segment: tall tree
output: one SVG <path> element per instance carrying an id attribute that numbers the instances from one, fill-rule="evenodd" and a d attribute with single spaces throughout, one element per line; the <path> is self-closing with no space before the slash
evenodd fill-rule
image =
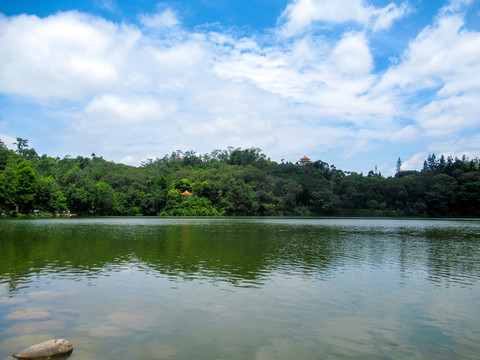
<path id="1" fill-rule="evenodd" d="M 28 212 L 32 210 L 35 199 L 37 192 L 37 178 L 34 170 L 29 160 L 23 160 L 17 167 L 15 175 L 15 189 L 17 209 L 24 213 Z"/>
<path id="2" fill-rule="evenodd" d="M 28 140 L 17 137 L 16 140 L 18 141 L 17 142 L 13 144 L 17 145 L 17 148 L 16 153 L 21 156 L 26 160 L 31 160 L 37 158 L 38 158 L 38 154 L 36 152 L 33 148 L 28 149 Z"/>
<path id="3" fill-rule="evenodd" d="M 396 168 L 396 174 L 399 174 L 401 170 L 402 162 L 400 157 L 399 156 L 397 161 Z"/>

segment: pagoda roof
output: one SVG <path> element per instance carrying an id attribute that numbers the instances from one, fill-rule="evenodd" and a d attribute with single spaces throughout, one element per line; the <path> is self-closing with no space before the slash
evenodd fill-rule
<path id="1" fill-rule="evenodd" d="M 310 160 L 311 159 L 306 156 L 305 156 L 301 158 L 300 159 L 301 162 L 305 162 L 310 161 Z"/>
<path id="2" fill-rule="evenodd" d="M 180 194 L 182 195 L 194 195 L 192 193 L 187 190 L 186 190 L 182 193 Z"/>

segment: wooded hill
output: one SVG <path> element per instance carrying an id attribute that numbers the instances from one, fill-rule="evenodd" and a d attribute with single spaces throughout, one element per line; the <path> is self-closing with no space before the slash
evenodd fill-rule
<path id="1" fill-rule="evenodd" d="M 28 141 L 17 137 L 17 150 L 9 150 L 0 140 L 0 210 L 6 215 L 71 212 L 79 215 L 220 216 L 353 216 L 480 217 L 480 168 L 479 159 L 428 156 L 421 171 L 402 171 L 399 165 L 395 177 L 385 177 L 373 171 L 366 175 L 340 170 L 320 160 L 303 164 L 295 163 L 279 163 L 272 161 L 257 148 L 216 150 L 209 154 L 199 155 L 192 151 L 177 151 L 163 157 L 148 161 L 137 167 L 109 162 L 98 156 L 53 158 L 46 155 L 39 156 L 34 149 L 28 147 Z"/>

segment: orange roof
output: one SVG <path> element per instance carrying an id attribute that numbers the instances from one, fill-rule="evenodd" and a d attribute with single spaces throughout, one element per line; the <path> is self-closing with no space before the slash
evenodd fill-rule
<path id="1" fill-rule="evenodd" d="M 300 159 L 301 162 L 305 162 L 310 161 L 310 158 L 309 158 L 305 156 L 301 158 Z"/>
<path id="2" fill-rule="evenodd" d="M 182 193 L 180 194 L 183 195 L 194 195 L 192 193 L 187 190 Z"/>

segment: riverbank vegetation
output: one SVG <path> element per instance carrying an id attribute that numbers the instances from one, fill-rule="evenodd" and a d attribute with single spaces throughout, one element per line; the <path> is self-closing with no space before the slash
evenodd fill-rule
<path id="1" fill-rule="evenodd" d="M 341 170 L 320 160 L 297 163 L 271 161 L 259 148 L 216 150 L 208 154 L 199 155 L 192 151 L 177 151 L 163 157 L 149 160 L 137 167 L 106 161 L 100 156 L 54 158 L 46 155 L 39 156 L 25 139 L 17 138 L 17 150 L 10 150 L 0 140 L 0 211 L 7 216 L 42 214 L 184 216 L 387 216 L 480 217 L 480 168 L 479 159 L 428 156 L 421 171 L 402 171 L 400 158 L 395 176 L 385 177 L 373 170 L 366 175 Z"/>

